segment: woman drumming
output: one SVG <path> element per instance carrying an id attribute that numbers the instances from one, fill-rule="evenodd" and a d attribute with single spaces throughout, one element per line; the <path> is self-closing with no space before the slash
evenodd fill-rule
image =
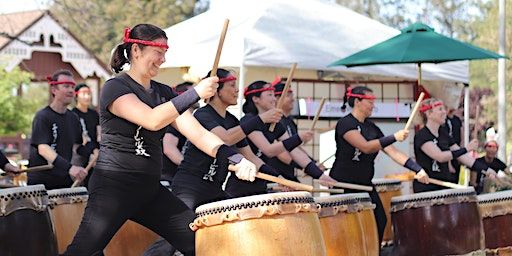
<path id="1" fill-rule="evenodd" d="M 275 172 L 251 152 L 245 139 L 246 135 L 262 127 L 267 123 L 278 122 L 281 117 L 281 112 L 275 109 L 272 109 L 260 115 L 253 116 L 249 121 L 241 125 L 236 117 L 227 111 L 227 107 L 233 105 L 237 105 L 238 93 L 238 87 L 236 83 L 236 78 L 234 74 L 224 69 L 217 69 L 217 75 L 219 78 L 219 86 L 216 94 L 212 97 L 207 105 L 197 110 L 194 114 L 195 118 L 208 130 L 223 140 L 226 144 L 231 146 L 256 165 L 261 172 Z M 183 160 L 173 180 L 172 187 L 173 193 L 192 209 L 196 208 L 200 205 L 211 202 L 226 199 L 230 197 L 221 189 L 228 173 L 228 166 L 227 162 L 221 159 L 212 157 L 202 152 L 194 145 L 187 142 Z"/>
<path id="2" fill-rule="evenodd" d="M 248 135 L 249 144 L 253 152 L 265 162 L 268 162 L 271 157 L 281 156 L 289 154 L 288 160 L 282 158 L 283 162 L 290 163 L 292 160 L 305 170 L 306 173 L 316 179 L 320 179 L 322 184 L 329 185 L 328 182 L 334 182 L 336 181 L 324 174 L 308 156 L 303 151 L 298 148 L 302 143 L 311 140 L 313 135 L 312 131 L 301 132 L 290 137 L 286 132 L 285 128 L 278 122 L 273 133 L 268 130 L 270 125 L 266 125 L 263 129 L 254 131 Z M 246 100 L 243 106 L 243 110 L 245 114 L 241 121 L 242 126 L 249 121 L 255 116 L 275 108 L 276 100 L 274 93 L 274 87 L 270 84 L 264 81 L 255 81 L 246 88 L 244 95 Z M 237 197 L 267 193 L 266 181 L 259 179 L 251 183 L 239 179 L 233 175 L 228 178 L 226 187 L 226 191 L 230 196 Z"/>
<path id="3" fill-rule="evenodd" d="M 131 30 L 126 28 L 123 41 L 114 51 L 110 64 L 115 73 L 122 71 L 124 64 L 130 63 L 129 71 L 107 81 L 102 88 L 100 103 L 101 142 L 99 157 L 89 183 L 89 198 L 82 221 L 73 241 L 66 250 L 65 255 L 98 255 L 125 221 L 130 219 L 150 229 L 161 236 L 186 255 L 194 255 L 194 234 L 187 225 L 195 219 L 195 214 L 181 201 L 159 183 L 162 161 L 162 138 L 166 127 L 171 124 L 206 153 L 239 166 L 237 174 L 244 178 L 253 179 L 256 171 L 255 166 L 225 145 L 218 137 L 204 129 L 186 110 L 200 99 L 211 97 L 216 91 L 218 78 L 214 77 L 202 80 L 194 89 L 175 97 L 170 87 L 150 80 L 158 74 L 159 67 L 165 60 L 165 53 L 168 48 L 166 33 L 156 26 L 145 24 L 138 24 Z"/>
<path id="4" fill-rule="evenodd" d="M 427 171 L 429 177 L 445 181 L 450 181 L 451 175 L 448 165 L 450 160 L 456 159 L 463 164 L 471 167 L 471 169 L 479 172 L 487 169 L 487 166 L 472 158 L 468 152 L 477 148 L 478 144 L 478 140 L 473 140 L 464 148 L 459 147 L 445 129 L 440 126 L 445 123 L 447 114 L 446 109 L 442 101 L 434 98 L 430 98 L 423 101 L 419 111 L 425 126 L 417 132 L 414 138 L 414 150 L 417 162 Z M 413 188 L 415 193 L 420 192 L 439 190 L 446 188 L 433 184 L 424 184 L 414 181 Z"/>
<path id="5" fill-rule="evenodd" d="M 391 145 L 397 141 L 402 141 L 406 139 L 409 131 L 401 130 L 392 135 L 385 136 L 380 129 L 373 122 L 368 119 L 373 113 L 375 97 L 372 90 L 367 87 L 359 86 L 352 88 L 348 88 L 344 99 L 352 109 L 351 113 L 340 119 L 337 123 L 335 132 L 336 150 L 336 157 L 332 168 L 329 175 L 336 180 L 343 182 L 372 186 L 372 180 L 375 172 L 374 161 L 378 153 L 382 150 L 397 163 L 418 173 L 415 175 L 423 182 L 428 182 L 428 177 L 425 171 L 415 162 L 393 146 Z M 373 191 L 369 192 L 372 202 L 377 205 L 374 211 L 379 235 L 379 241 L 382 241 L 383 232 L 386 225 L 386 215 L 378 194 L 374 187 Z M 345 193 L 362 192 L 357 190 L 345 189 Z"/>

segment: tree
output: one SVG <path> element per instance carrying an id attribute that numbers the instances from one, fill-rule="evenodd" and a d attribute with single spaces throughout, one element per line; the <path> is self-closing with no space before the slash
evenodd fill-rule
<path id="1" fill-rule="evenodd" d="M 174 24 L 184 20 L 193 15 L 195 0 L 163 0 L 141 1 L 109 0 L 91 0 L 87 1 L 77 0 L 55 0 L 50 7 L 50 11 L 80 40 L 102 60 L 108 63 L 113 48 L 122 41 L 124 28 L 133 26 L 140 23 L 150 23 L 162 28 L 166 28 Z"/>
<path id="2" fill-rule="evenodd" d="M 25 133 L 30 129 L 32 117 L 35 111 L 35 107 L 32 101 L 26 100 L 20 97 L 16 97 L 16 92 L 20 85 L 30 83 L 31 75 L 29 72 L 21 71 L 18 67 L 8 73 L 3 67 L 0 67 L 0 107 L 0 115 L 1 119 L 0 126 L 0 135 L 13 135 L 19 133 Z"/>

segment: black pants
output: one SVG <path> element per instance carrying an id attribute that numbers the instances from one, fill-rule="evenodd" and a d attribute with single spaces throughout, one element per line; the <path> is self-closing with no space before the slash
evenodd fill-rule
<path id="1" fill-rule="evenodd" d="M 89 198 L 82 221 L 72 243 L 68 247 L 64 255 L 81 256 L 100 255 L 113 236 L 126 220 L 130 219 L 150 229 L 168 241 L 176 248 L 186 255 L 195 255 L 195 239 L 194 232 L 187 226 L 195 219 L 195 214 L 181 201 L 159 183 L 159 177 L 132 173 L 108 171 L 96 169 L 93 173 L 89 183 Z"/>
<path id="2" fill-rule="evenodd" d="M 374 210 L 374 214 L 377 226 L 377 228 L 379 239 L 379 244 L 381 244 L 383 237 L 384 232 L 387 221 L 387 219 L 383 205 L 381 201 L 378 193 L 375 188 L 374 186 L 372 192 L 368 192 L 372 202 L 377 206 Z M 363 191 L 358 190 L 344 189 L 345 194 L 352 193 L 360 193 Z"/>
<path id="3" fill-rule="evenodd" d="M 229 198 L 228 194 L 222 190 L 221 185 L 216 185 L 211 182 L 203 180 L 200 177 L 181 171 L 176 174 L 174 178 L 171 186 L 173 194 L 175 195 L 187 205 L 190 209 L 195 210 L 198 206 L 209 203 L 227 199 Z"/>

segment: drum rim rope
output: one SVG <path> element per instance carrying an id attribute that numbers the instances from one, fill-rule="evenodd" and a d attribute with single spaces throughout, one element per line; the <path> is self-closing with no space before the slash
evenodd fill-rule
<path id="1" fill-rule="evenodd" d="M 48 194 L 49 204 L 51 208 L 57 205 L 66 204 L 80 203 L 82 202 L 86 203 L 88 200 L 88 190 L 84 187 L 78 187 L 74 188 L 66 188 L 50 190 L 49 189 Z"/>
<path id="2" fill-rule="evenodd" d="M 231 222 L 241 220 L 260 218 L 266 216 L 290 214 L 294 214 L 300 212 L 307 212 L 317 213 L 319 209 L 310 193 L 306 192 L 287 192 L 285 193 L 278 193 L 253 196 L 225 200 L 203 205 L 196 209 L 196 219 L 189 225 L 192 230 L 195 231 L 202 227 L 219 225 L 225 222 Z M 208 206 L 214 206 L 221 203 L 222 202 L 228 205 L 218 206 L 209 209 Z"/>
<path id="3" fill-rule="evenodd" d="M 437 205 L 445 205 L 457 203 L 468 203 L 477 202 L 477 198 L 476 193 L 472 187 L 468 188 L 462 189 L 450 189 L 419 193 L 410 195 L 406 195 L 394 197 L 391 200 L 391 206 L 390 211 L 395 212 L 407 209 L 418 208 Z"/>
<path id="4" fill-rule="evenodd" d="M 13 212 L 23 209 L 31 209 L 35 211 L 46 211 L 48 204 L 48 195 L 44 185 L 35 185 L 31 186 L 5 189 L 0 190 L 0 217 L 6 216 Z M 23 198 L 25 203 L 20 203 L 19 199 Z"/>
<path id="5" fill-rule="evenodd" d="M 359 202 L 352 194 L 347 194 L 343 195 L 335 195 L 323 197 L 318 197 L 314 198 L 315 201 L 319 208 L 319 212 L 318 214 L 320 218 L 334 216 L 340 213 L 354 213 L 362 211 L 365 207 L 363 203 Z"/>

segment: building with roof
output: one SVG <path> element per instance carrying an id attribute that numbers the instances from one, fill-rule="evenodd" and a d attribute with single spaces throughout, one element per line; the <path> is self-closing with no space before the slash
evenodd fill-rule
<path id="1" fill-rule="evenodd" d="M 62 69 L 68 69 L 74 74 L 75 80 L 79 83 L 83 82 L 89 85 L 93 93 L 93 105 L 97 105 L 100 85 L 102 80 L 105 80 L 111 76 L 111 72 L 103 62 L 99 59 L 48 11 L 37 10 L 33 11 L 20 12 L 0 15 L 0 65 L 8 71 L 18 67 L 22 70 L 29 72 L 33 74 L 32 83 L 39 84 L 37 83 L 46 84 L 46 77 L 52 74 L 55 70 Z"/>

